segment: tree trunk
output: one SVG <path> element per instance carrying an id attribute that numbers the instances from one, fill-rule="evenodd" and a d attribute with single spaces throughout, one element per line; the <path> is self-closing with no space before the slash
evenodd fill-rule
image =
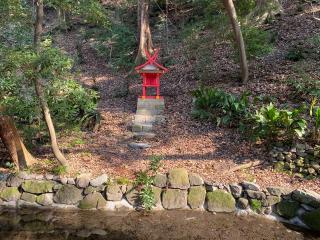
<path id="1" fill-rule="evenodd" d="M 140 31 L 139 48 L 135 62 L 136 64 L 140 64 L 146 59 L 145 50 L 146 48 L 151 53 L 153 49 L 153 45 L 151 32 L 149 22 L 149 16 L 148 12 L 149 6 L 149 0 L 140 0 L 138 4 L 138 16 L 140 16 L 140 18 L 138 22 L 138 26 L 140 27 Z"/>
<path id="2" fill-rule="evenodd" d="M 239 22 L 238 23 L 236 11 L 233 2 L 233 0 L 223 0 L 224 5 L 226 9 L 230 19 L 232 27 L 234 31 L 237 45 L 238 45 L 240 56 L 241 80 L 242 79 L 243 84 L 247 83 L 249 74 L 247 60 L 245 46 Z"/>
<path id="3" fill-rule="evenodd" d="M 31 166 L 36 161 L 33 156 L 29 153 L 22 141 L 16 128 L 11 118 L 7 116 L 1 116 L 0 114 L 0 137 L 3 143 L 8 151 L 11 158 L 19 170 L 21 170 Z"/>
<path id="4" fill-rule="evenodd" d="M 59 149 L 56 137 L 56 135 L 54 127 L 47 102 L 45 98 L 45 95 L 42 84 L 41 79 L 35 76 L 34 80 L 35 88 L 39 101 L 45 120 L 49 132 L 51 143 L 52 149 L 55 156 L 62 166 L 67 166 L 67 162 L 65 158 Z M 40 44 L 42 31 L 42 27 L 44 15 L 43 6 L 43 0 L 36 0 L 36 16 L 34 36 L 34 48 L 37 53 L 41 52 L 40 51 Z M 39 65 L 38 70 L 39 71 L 40 70 L 40 66 Z"/>

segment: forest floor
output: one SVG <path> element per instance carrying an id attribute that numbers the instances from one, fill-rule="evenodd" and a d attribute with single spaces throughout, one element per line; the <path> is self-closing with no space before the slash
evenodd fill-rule
<path id="1" fill-rule="evenodd" d="M 194 76 L 194 59 L 188 59 L 185 54 L 184 43 L 179 41 L 172 42 L 170 54 L 177 57 L 175 64 L 170 67 L 170 72 L 162 79 L 162 94 L 165 100 L 165 107 L 164 114 L 167 121 L 156 129 L 157 138 L 147 141 L 153 147 L 143 150 L 130 149 L 127 144 L 132 141 L 132 134 L 130 128 L 136 108 L 137 97 L 140 93 L 141 85 L 140 80 L 136 77 L 129 78 L 129 94 L 125 96 L 120 92 L 127 87 L 126 73 L 117 72 L 110 68 L 104 59 L 96 54 L 90 39 L 81 44 L 82 63 L 77 65 L 78 79 L 84 86 L 98 88 L 101 97 L 98 108 L 102 118 L 98 129 L 92 132 L 60 133 L 59 141 L 62 148 L 70 165 L 70 175 L 75 175 L 81 173 L 90 173 L 94 176 L 105 172 L 114 177 L 127 177 L 133 180 L 135 172 L 146 168 L 152 156 L 161 155 L 164 159 L 159 171 L 163 173 L 175 167 L 182 167 L 199 174 L 207 180 L 220 183 L 240 182 L 244 180 L 255 181 L 263 187 L 272 185 L 296 188 L 302 187 L 320 192 L 320 179 L 307 180 L 293 177 L 285 173 L 275 172 L 268 163 L 254 168 L 223 174 L 221 172 L 245 162 L 257 160 L 268 160 L 268 155 L 264 146 L 251 143 L 242 139 L 240 134 L 235 129 L 221 128 L 216 127 L 211 123 L 199 122 L 191 117 L 192 101 L 191 91 L 197 88 L 202 82 Z M 292 46 L 312 35 L 320 32 L 320 21 L 315 20 L 313 14 L 307 9 L 300 14 L 292 15 L 293 11 L 288 4 L 281 16 L 270 27 L 278 32 L 275 50 L 268 56 L 250 61 L 250 83 L 242 87 L 238 82 L 239 70 L 231 55 L 232 48 L 227 44 L 221 44 L 209 50 L 216 63 L 212 67 L 212 76 L 206 84 L 222 88 L 235 93 L 250 91 L 255 95 L 270 95 L 278 97 L 279 101 L 286 102 L 291 90 L 285 82 L 288 78 L 296 75 L 292 62 L 284 59 L 284 52 Z M 56 44 L 63 48 L 69 55 L 76 56 L 79 31 L 73 30 L 65 34 L 60 34 L 55 37 Z M 308 66 L 308 71 L 319 75 L 318 62 L 311 60 L 305 60 L 305 66 Z M 48 145 L 39 150 L 40 156 L 38 160 L 53 159 Z"/>

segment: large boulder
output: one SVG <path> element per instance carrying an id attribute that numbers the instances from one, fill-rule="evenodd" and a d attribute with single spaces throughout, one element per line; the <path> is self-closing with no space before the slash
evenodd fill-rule
<path id="1" fill-rule="evenodd" d="M 300 207 L 300 205 L 298 202 L 290 200 L 284 200 L 280 202 L 276 205 L 276 210 L 279 215 L 287 219 L 290 219 L 296 216 L 298 211 Z"/>
<path id="2" fill-rule="evenodd" d="M 312 191 L 306 190 L 296 189 L 298 190 L 293 191 L 292 196 L 293 199 L 301 203 L 303 203 L 311 206 L 315 208 L 319 208 L 320 206 L 320 194 L 316 194 L 318 193 Z"/>
<path id="3" fill-rule="evenodd" d="M 93 192 L 95 193 L 88 194 L 85 198 L 80 201 L 78 207 L 81 209 L 100 209 L 106 207 L 107 203 L 107 202 L 104 198 L 101 193 L 97 192 Z"/>
<path id="4" fill-rule="evenodd" d="M 164 208 L 167 209 L 179 209 L 186 208 L 187 206 L 187 192 L 186 190 L 174 189 L 168 189 L 164 191 L 162 197 L 162 203 Z"/>
<path id="5" fill-rule="evenodd" d="M 20 199 L 21 194 L 18 189 L 17 187 L 7 187 L 3 188 L 0 192 L 0 198 L 6 201 L 16 201 Z"/>
<path id="6" fill-rule="evenodd" d="M 170 188 L 183 189 L 188 189 L 190 186 L 188 174 L 187 170 L 182 168 L 177 168 L 170 170 L 168 174 L 168 180 L 169 186 Z"/>
<path id="7" fill-rule="evenodd" d="M 235 200 L 231 194 L 222 190 L 214 190 L 216 191 L 208 192 L 207 191 L 206 200 L 207 198 L 207 203 L 208 211 L 215 212 L 233 212 L 235 209 Z"/>
<path id="8" fill-rule="evenodd" d="M 317 209 L 310 212 L 306 212 L 302 217 L 303 220 L 306 225 L 312 229 L 320 232 L 320 208 Z"/>
<path id="9" fill-rule="evenodd" d="M 53 183 L 53 181 L 41 180 L 42 181 L 34 180 L 26 180 L 26 181 L 22 183 L 22 189 L 26 192 L 32 193 L 35 194 L 48 193 L 53 192 L 54 181 Z"/>
<path id="10" fill-rule="evenodd" d="M 267 191 L 272 195 L 277 196 L 287 195 L 291 193 L 292 191 L 291 189 L 282 187 L 267 187 Z"/>
<path id="11" fill-rule="evenodd" d="M 201 186 L 194 186 L 189 189 L 188 198 L 188 205 L 193 209 L 195 209 L 202 208 L 204 204 L 206 195 L 206 191 L 205 187 Z"/>
<path id="12" fill-rule="evenodd" d="M 63 185 L 57 192 L 54 197 L 54 202 L 61 204 L 67 204 L 69 205 L 76 204 L 81 200 L 83 199 L 82 194 L 82 190 L 79 189 L 73 185 Z"/>

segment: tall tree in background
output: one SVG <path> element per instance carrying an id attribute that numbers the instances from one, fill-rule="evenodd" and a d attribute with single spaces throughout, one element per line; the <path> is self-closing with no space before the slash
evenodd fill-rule
<path id="1" fill-rule="evenodd" d="M 34 80 L 35 88 L 37 96 L 39 100 L 40 106 L 43 113 L 50 137 L 52 149 L 55 156 L 62 166 L 67 166 L 67 162 L 64 156 L 61 152 L 58 146 L 55 129 L 53 123 L 45 96 L 44 90 L 42 84 L 43 84 L 39 76 L 35 76 L 33 80 Z M 37 54 L 40 54 L 40 49 L 41 37 L 43 29 L 43 23 L 44 13 L 43 0 L 35 0 L 36 12 L 36 17 L 34 27 L 34 48 Z M 40 71 L 42 65 L 39 65 L 37 70 Z"/>
<path id="2" fill-rule="evenodd" d="M 146 48 L 151 53 L 153 49 L 153 45 L 151 32 L 149 22 L 149 11 L 148 13 L 149 7 L 149 0 L 138 0 L 138 25 L 140 32 L 139 43 L 139 47 L 137 55 L 135 62 L 138 64 L 142 63 L 143 60 L 146 59 L 145 50 Z"/>
<path id="3" fill-rule="evenodd" d="M 240 61 L 241 75 L 242 83 L 247 83 L 249 75 L 249 73 L 247 59 L 244 41 L 243 38 L 239 23 L 237 19 L 237 16 L 233 1 L 234 0 L 223 0 L 224 5 L 227 12 L 229 16 L 231 23 L 233 29 L 235 34 L 235 39 L 239 49 L 240 57 Z"/>

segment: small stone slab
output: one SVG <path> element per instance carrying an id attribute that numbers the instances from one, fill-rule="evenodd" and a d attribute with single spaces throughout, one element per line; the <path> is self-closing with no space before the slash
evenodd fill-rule
<path id="1" fill-rule="evenodd" d="M 190 186 L 188 174 L 187 170 L 183 168 L 177 168 L 170 170 L 168 174 L 168 179 L 169 187 L 171 188 L 184 189 L 188 189 Z"/>
<path id="2" fill-rule="evenodd" d="M 122 198 L 123 194 L 122 190 L 122 186 L 117 184 L 111 184 L 107 186 L 106 189 L 105 193 L 107 200 L 112 201 L 120 201 Z"/>
<path id="3" fill-rule="evenodd" d="M 241 186 L 237 184 L 231 184 L 229 185 L 230 189 L 231 193 L 232 193 L 233 197 L 238 198 L 240 198 L 242 193 L 242 186 Z"/>
<path id="4" fill-rule="evenodd" d="M 83 199 L 82 194 L 82 190 L 79 189 L 73 185 L 63 185 L 57 192 L 54 197 L 54 202 L 58 203 L 63 204 L 73 205 L 78 203 L 79 201 Z"/>
<path id="5" fill-rule="evenodd" d="M 108 176 L 107 174 L 103 174 L 99 176 L 94 179 L 93 178 L 90 182 L 90 185 L 94 187 L 97 187 L 102 185 L 108 181 Z"/>
<path id="6" fill-rule="evenodd" d="M 155 138 L 156 134 L 151 132 L 134 132 L 133 135 L 134 138 L 137 139 L 151 139 Z"/>
<path id="7" fill-rule="evenodd" d="M 206 191 L 205 187 L 201 186 L 193 186 L 191 187 L 190 187 L 188 195 L 188 204 L 191 208 L 192 209 L 198 209 L 203 207 L 205 200 L 206 195 Z"/>
<path id="8" fill-rule="evenodd" d="M 107 206 L 107 201 L 103 198 L 102 194 L 98 192 L 96 192 L 88 194 L 85 198 L 80 201 L 78 207 L 81 209 L 99 209 L 103 208 Z"/>
<path id="9" fill-rule="evenodd" d="M 76 178 L 76 186 L 80 188 L 85 188 L 89 186 L 90 180 L 89 176 L 83 175 L 84 176 L 80 176 Z"/>
<path id="10" fill-rule="evenodd" d="M 13 174 L 9 175 L 9 176 L 7 180 L 7 186 L 12 187 L 19 187 L 24 181 L 25 180 L 21 178 L 14 174 Z"/>
<path id="11" fill-rule="evenodd" d="M 131 142 L 127 145 L 130 147 L 134 149 L 146 149 L 151 147 L 151 145 L 146 143 L 136 142 Z"/>
<path id="12" fill-rule="evenodd" d="M 240 184 L 244 187 L 244 189 L 248 190 L 259 191 L 260 191 L 260 189 L 259 185 L 255 184 L 256 183 L 250 182 L 245 181 Z"/>
<path id="13" fill-rule="evenodd" d="M 193 173 L 189 173 L 189 181 L 191 186 L 200 186 L 204 184 L 204 180 L 200 177 L 200 175 Z"/>
<path id="14" fill-rule="evenodd" d="M 249 203 L 248 199 L 244 198 L 239 198 L 237 202 L 237 206 L 241 209 L 247 209 L 249 205 Z"/>
<path id="15" fill-rule="evenodd" d="M 293 191 L 292 196 L 293 199 L 301 203 L 303 203 L 311 206 L 315 208 L 319 208 L 320 206 L 320 195 L 313 191 L 297 189 L 298 190 Z"/>
<path id="16" fill-rule="evenodd" d="M 279 187 L 268 187 L 266 188 L 268 192 L 272 195 L 277 196 L 287 195 L 291 193 L 292 192 L 291 189 L 287 188 Z"/>
<path id="17" fill-rule="evenodd" d="M 235 200 L 231 194 L 222 190 L 218 190 L 211 192 L 207 192 L 206 198 L 207 202 L 208 211 L 215 212 L 233 212 L 235 209 Z"/>
<path id="18" fill-rule="evenodd" d="M 17 187 L 5 187 L 7 188 L 3 188 L 0 193 L 0 198 L 4 200 L 5 201 L 18 201 L 16 200 L 20 199 L 21 194 L 18 189 Z"/>
<path id="19" fill-rule="evenodd" d="M 161 188 L 163 188 L 167 186 L 167 176 L 164 174 L 157 174 L 156 176 L 155 174 L 154 180 L 153 182 L 154 186 Z"/>
<path id="20" fill-rule="evenodd" d="M 36 198 L 36 202 L 41 205 L 44 206 L 51 206 L 53 203 L 53 193 L 45 193 L 47 194 L 42 194 L 37 196 Z"/>
<path id="21" fill-rule="evenodd" d="M 161 204 L 161 197 L 162 189 L 158 187 L 152 186 L 152 190 L 154 195 L 154 201 L 155 205 Z"/>
<path id="22" fill-rule="evenodd" d="M 35 203 L 36 199 L 37 196 L 33 194 L 25 192 L 23 192 L 21 196 L 21 200 L 23 200 L 27 202 L 34 203 Z"/>
<path id="23" fill-rule="evenodd" d="M 251 198 L 254 199 L 256 199 L 261 200 L 266 198 L 266 197 L 265 193 L 260 191 L 246 190 L 247 195 Z"/>
<path id="24" fill-rule="evenodd" d="M 187 192 L 186 190 L 174 189 L 167 189 L 167 190 L 163 192 L 162 201 L 163 207 L 166 209 L 179 209 L 186 208 L 187 206 Z"/>
<path id="25" fill-rule="evenodd" d="M 27 192 L 35 194 L 48 193 L 53 192 L 53 190 L 54 182 L 45 180 L 26 180 L 21 186 L 24 191 Z"/>

